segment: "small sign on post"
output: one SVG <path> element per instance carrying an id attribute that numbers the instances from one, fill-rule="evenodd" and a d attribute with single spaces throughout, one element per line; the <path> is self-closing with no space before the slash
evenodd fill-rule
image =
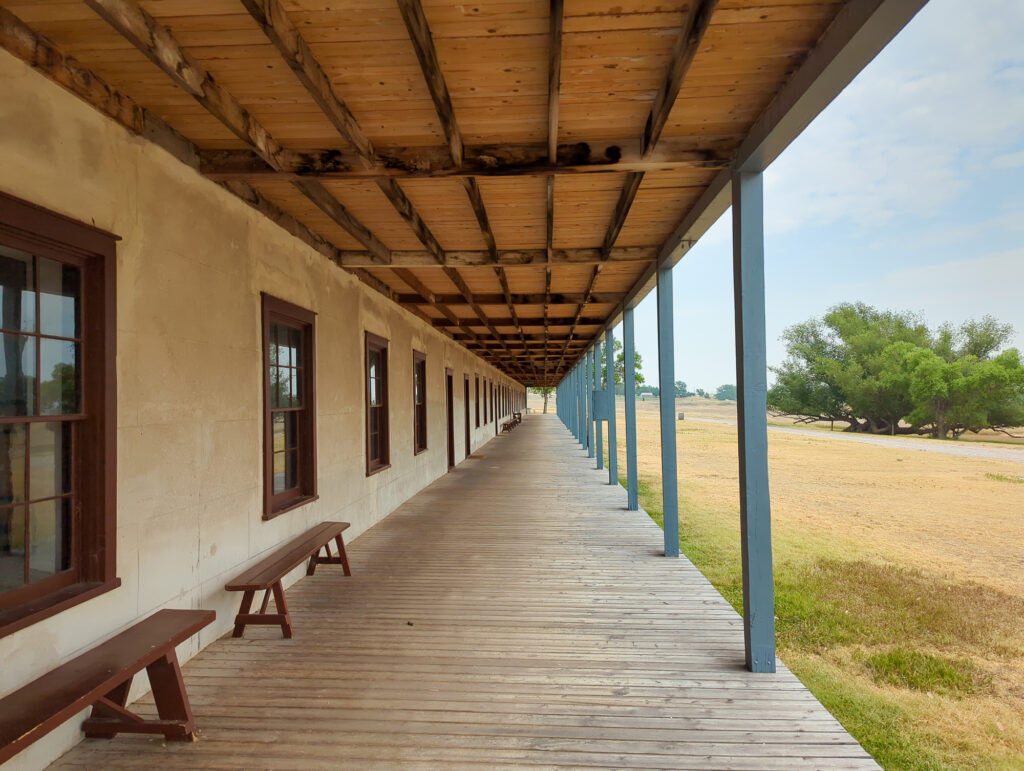
<path id="1" fill-rule="evenodd" d="M 594 390 L 593 393 L 595 420 L 611 420 L 613 415 L 613 406 L 612 393 L 608 388 L 601 390 Z"/>

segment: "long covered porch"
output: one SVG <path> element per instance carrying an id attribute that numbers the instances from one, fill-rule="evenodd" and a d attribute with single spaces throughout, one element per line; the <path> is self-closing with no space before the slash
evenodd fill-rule
<path id="1" fill-rule="evenodd" d="M 205 769 L 669 768 L 676 769 L 873 769 L 872 759 L 779 661 L 772 677 L 746 671 L 742 620 L 687 559 L 665 560 L 661 530 L 644 512 L 627 510 L 626 491 L 608 479 L 555 416 L 532 415 L 513 433 L 497 437 L 350 544 L 354 576 L 346 579 L 338 568 L 325 568 L 288 589 L 296 636 L 286 641 L 274 628 L 251 628 L 243 639 L 220 638 L 183 667 L 200 733 L 198 743 L 188 745 L 124 736 L 114 741 L 86 740 L 57 762 L 53 769 L 92 768 Z M 137 705 L 141 714 L 154 711 L 150 696 Z"/>

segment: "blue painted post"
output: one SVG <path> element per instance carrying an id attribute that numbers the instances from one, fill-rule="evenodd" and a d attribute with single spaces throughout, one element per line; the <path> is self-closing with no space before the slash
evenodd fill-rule
<path id="1" fill-rule="evenodd" d="M 576 367 L 577 373 L 578 422 L 577 429 L 577 436 L 581 447 L 585 446 L 586 399 L 585 398 L 583 376 L 583 366 L 581 361 Z"/>
<path id="2" fill-rule="evenodd" d="M 597 469 L 604 469 L 603 450 L 603 426 L 602 421 L 598 420 L 595 424 L 596 464 Z M 594 386 L 595 390 L 602 390 L 602 380 L 603 358 L 600 344 L 596 343 L 594 347 L 595 361 Z"/>
<path id="3" fill-rule="evenodd" d="M 737 376 L 740 502 L 741 506 L 741 545 L 746 666 L 753 672 L 776 672 L 771 522 L 767 451 L 766 393 L 767 388 L 763 217 L 763 181 L 761 173 L 736 172 L 732 178 L 734 298 Z"/>
<path id="4" fill-rule="evenodd" d="M 618 485 L 617 440 L 616 412 L 615 405 L 615 376 L 614 331 L 610 328 L 606 331 L 605 340 L 605 353 L 607 365 L 607 386 L 611 399 L 612 411 L 608 426 L 608 448 L 609 460 L 608 465 L 610 485 Z"/>
<path id="5" fill-rule="evenodd" d="M 633 308 L 625 308 L 623 316 L 624 363 L 625 413 L 627 483 L 627 510 L 635 511 L 639 509 L 638 498 L 638 481 L 636 427 L 636 392 L 635 369 L 634 314 Z"/>
<path id="6" fill-rule="evenodd" d="M 594 458 L 594 414 L 593 391 L 592 387 L 594 356 L 593 351 L 589 351 L 585 358 L 585 374 L 584 378 L 588 408 L 587 439 L 588 457 Z"/>
<path id="7" fill-rule="evenodd" d="M 679 557 L 678 484 L 676 445 L 674 383 L 674 344 L 672 278 L 671 266 L 659 266 L 657 280 L 657 303 L 660 409 L 660 429 L 662 470 L 664 535 L 665 555 L 671 557 Z"/>
<path id="8" fill-rule="evenodd" d="M 580 369 L 578 365 L 573 369 L 574 375 L 574 434 L 578 442 L 582 443 L 581 436 L 581 430 L 582 426 L 581 413 L 580 384 Z"/>

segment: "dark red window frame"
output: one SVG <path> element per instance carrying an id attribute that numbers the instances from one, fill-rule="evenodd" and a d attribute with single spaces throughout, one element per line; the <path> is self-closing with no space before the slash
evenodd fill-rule
<path id="1" fill-rule="evenodd" d="M 367 331 L 365 337 L 366 439 L 366 475 L 370 476 L 390 467 L 389 406 L 389 373 L 388 356 L 389 340 Z M 374 404 L 372 399 L 371 366 L 371 354 L 378 351 L 381 370 L 375 375 L 380 381 L 380 404 Z M 375 432 L 378 440 L 378 452 L 375 456 L 372 451 L 372 437 Z M 371 431 L 376 417 L 377 432 Z"/>
<path id="2" fill-rule="evenodd" d="M 315 312 L 262 292 L 263 371 L 264 377 L 264 495 L 263 519 L 268 520 L 317 499 L 316 439 L 316 423 Z M 287 330 L 297 334 L 300 341 L 299 365 L 289 361 L 280 366 L 274 359 L 275 342 L 271 330 Z M 274 398 L 275 389 L 280 385 L 272 375 L 283 368 L 299 380 L 299 405 L 285 404 Z M 287 466 L 291 455 L 296 465 L 294 485 L 275 494 L 275 455 L 281 458 Z M 275 443 L 275 420 L 288 420 L 294 433 L 293 448 L 278 448 Z"/>
<path id="3" fill-rule="evenodd" d="M 414 454 L 418 455 L 428 449 L 427 434 L 427 390 L 426 357 L 424 353 L 413 350 L 413 410 L 414 432 Z"/>
<path id="4" fill-rule="evenodd" d="M 474 400 L 475 408 L 475 427 L 480 428 L 480 376 L 475 374 L 475 396 Z"/>
<path id="5" fill-rule="evenodd" d="M 0 423 L 38 425 L 55 420 L 71 424 L 70 536 L 65 546 L 70 550 L 69 568 L 37 582 L 0 594 L 0 638 L 121 585 L 116 570 L 116 244 L 120 237 L 0 192 L 0 245 L 80 269 L 78 331 L 75 335 L 79 349 L 76 364 L 79 389 L 78 411 L 72 415 L 48 416 L 0 415 Z"/>

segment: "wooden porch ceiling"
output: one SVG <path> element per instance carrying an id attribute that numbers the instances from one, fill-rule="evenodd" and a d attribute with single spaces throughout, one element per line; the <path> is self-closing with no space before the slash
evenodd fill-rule
<path id="1" fill-rule="evenodd" d="M 844 0 L 615 0 L 519 0 L 471 5 L 436 0 L 0 0 L 0 44 L 131 129 L 156 141 L 360 278 L 525 383 L 556 384 L 671 242 L 675 230 L 845 4 Z"/>

